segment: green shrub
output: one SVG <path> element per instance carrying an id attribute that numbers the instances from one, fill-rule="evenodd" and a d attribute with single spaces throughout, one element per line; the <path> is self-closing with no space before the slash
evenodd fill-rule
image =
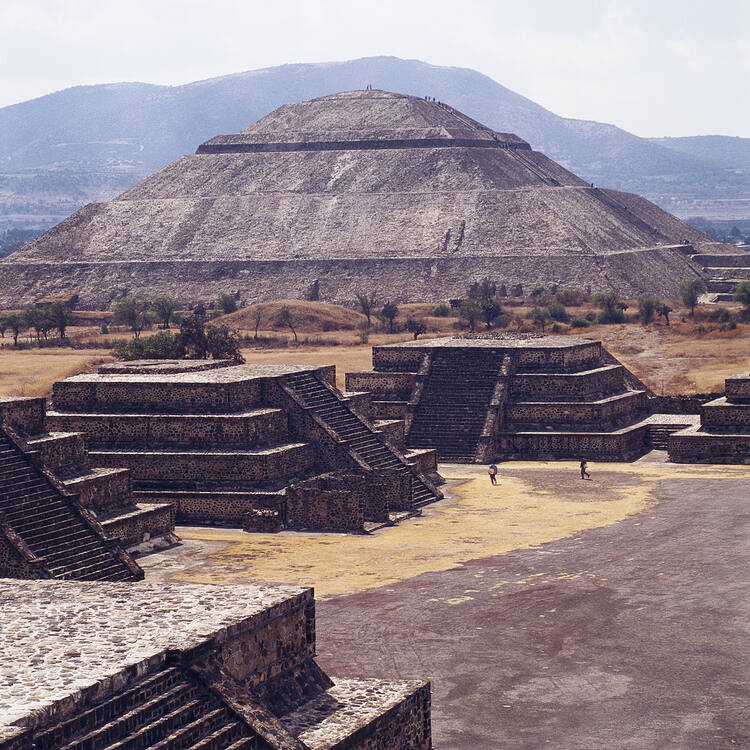
<path id="1" fill-rule="evenodd" d="M 185 353 L 179 336 L 167 330 L 163 330 L 154 334 L 139 338 L 134 338 L 126 342 L 117 343 L 112 353 L 116 358 L 130 361 L 144 359 L 177 359 L 183 357 Z"/>
<path id="2" fill-rule="evenodd" d="M 571 327 L 575 328 L 580 327 L 588 327 L 590 324 L 587 319 L 583 317 L 578 316 L 573 318 L 570 323 Z"/>
<path id="3" fill-rule="evenodd" d="M 225 293 L 220 293 L 217 300 L 218 306 L 223 314 L 229 314 L 235 312 L 238 308 L 237 302 L 233 294 Z"/>
<path id="4" fill-rule="evenodd" d="M 657 312 L 662 306 L 661 301 L 657 298 L 647 293 L 643 293 L 638 298 L 638 316 L 642 324 L 646 325 L 652 321 Z"/>
<path id="5" fill-rule="evenodd" d="M 548 308 L 550 316 L 553 320 L 561 322 L 568 322 L 569 318 L 567 311 L 564 305 L 558 302 L 553 302 Z"/>
<path id="6" fill-rule="evenodd" d="M 563 331 L 563 327 L 557 322 L 554 322 L 550 328 L 550 332 L 554 334 L 555 334 L 559 333 Z"/>
<path id="7" fill-rule="evenodd" d="M 560 304 L 567 306 L 579 306 L 584 300 L 585 295 L 579 290 L 575 289 L 564 288 L 556 290 L 555 297 Z"/>
<path id="8" fill-rule="evenodd" d="M 731 318 L 731 313 L 727 308 L 719 307 L 710 313 L 711 320 L 715 320 L 721 323 L 727 323 Z"/>
<path id="9" fill-rule="evenodd" d="M 451 314 L 451 309 L 447 304 L 441 303 L 436 306 L 432 309 L 431 315 L 435 317 L 449 317 Z"/>

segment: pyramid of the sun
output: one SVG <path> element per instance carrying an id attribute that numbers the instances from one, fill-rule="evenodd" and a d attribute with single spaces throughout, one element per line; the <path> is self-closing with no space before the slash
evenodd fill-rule
<path id="1" fill-rule="evenodd" d="M 462 295 L 470 282 L 489 274 L 498 283 L 531 285 L 553 283 L 593 289 L 615 288 L 625 296 L 645 292 L 673 295 L 680 280 L 703 273 L 688 257 L 711 247 L 710 239 L 639 196 L 591 186 L 513 135 L 495 132 L 446 105 L 412 96 L 369 90 L 343 93 L 281 107 L 239 134 L 215 137 L 112 201 L 88 205 L 0 264 L 0 305 L 16 305 L 72 289 L 80 294 L 82 306 L 106 307 L 121 294 L 172 292 L 183 303 L 212 300 L 220 290 L 235 293 L 244 301 L 316 294 L 326 301 L 352 302 L 358 293 L 376 292 L 383 300 L 438 300 Z"/>

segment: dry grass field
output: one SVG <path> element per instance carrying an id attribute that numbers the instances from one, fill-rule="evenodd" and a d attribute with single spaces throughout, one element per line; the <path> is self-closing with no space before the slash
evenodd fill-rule
<path id="1" fill-rule="evenodd" d="M 374 327 L 366 343 L 362 342 L 358 328 L 366 318 L 360 312 L 321 302 L 283 300 L 259 305 L 262 313 L 259 346 L 254 346 L 254 306 L 223 317 L 217 320 L 238 329 L 247 342 L 242 352 L 249 363 L 336 364 L 338 386 L 343 389 L 345 372 L 371 369 L 371 346 L 411 339 L 411 336 L 402 330 L 408 317 L 423 320 L 429 332 L 421 338 L 448 335 L 462 331 L 456 318 L 430 316 L 434 306 L 429 304 L 400 305 L 396 322 L 402 331 L 395 334 L 383 333 L 383 324 L 373 318 Z M 591 325 L 581 329 L 562 326 L 564 335 L 601 339 L 609 350 L 657 393 L 669 394 L 722 391 L 725 377 L 750 370 L 750 325 L 739 324 L 732 330 L 719 330 L 719 326 L 710 322 L 715 306 L 698 307 L 694 321 L 673 303 L 672 325 L 666 326 L 661 319 L 645 327 L 634 321 L 620 325 Z M 99 327 L 86 320 L 87 325 L 71 327 L 67 337 L 83 350 L 62 347 L 14 350 L 7 345 L 0 348 L 0 395 L 44 395 L 51 391 L 52 382 L 96 367 L 100 362 L 111 361 L 110 349 L 116 342 L 130 337 L 130 331 L 111 328 L 109 333 L 102 334 Z M 507 330 L 518 330 L 519 320 L 527 316 L 531 308 L 528 302 L 510 301 L 503 308 L 515 318 Z M 300 343 L 295 345 L 289 328 L 278 326 L 277 315 L 284 305 L 290 307 Z M 569 316 L 584 316 L 593 310 L 590 306 L 568 309 Z M 526 330 L 533 328 L 528 320 L 521 320 Z M 631 302 L 629 311 L 638 308 Z"/>
<path id="2" fill-rule="evenodd" d="M 54 382 L 76 374 L 96 369 L 99 365 L 114 360 L 108 350 L 95 350 L 77 351 L 66 348 L 46 348 L 15 351 L 8 349 L 0 349 L 0 395 L 35 396 L 43 396 L 50 393 Z"/>

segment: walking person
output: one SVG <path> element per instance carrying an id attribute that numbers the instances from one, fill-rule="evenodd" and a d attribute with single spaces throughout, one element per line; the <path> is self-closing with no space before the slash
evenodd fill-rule
<path id="1" fill-rule="evenodd" d="M 488 472 L 492 486 L 497 485 L 497 478 L 496 480 L 497 472 L 497 466 L 493 463 L 488 467 Z"/>
<path id="2" fill-rule="evenodd" d="M 590 475 L 587 469 L 587 461 L 583 457 L 580 461 L 580 465 L 581 479 L 590 479 Z"/>

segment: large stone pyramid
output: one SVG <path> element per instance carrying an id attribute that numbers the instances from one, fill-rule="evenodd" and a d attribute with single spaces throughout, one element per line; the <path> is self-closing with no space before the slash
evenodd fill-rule
<path id="1" fill-rule="evenodd" d="M 681 279 L 702 273 L 689 259 L 691 253 L 705 252 L 714 243 L 707 237 L 639 196 L 591 186 L 513 135 L 495 132 L 441 102 L 376 90 L 347 92 L 281 107 L 239 134 L 219 136 L 201 145 L 194 155 L 184 156 L 110 202 L 90 204 L 0 263 L 0 305 L 15 306 L 55 293 L 78 291 L 83 306 L 108 307 L 112 300 L 128 292 L 172 292 L 184 303 L 211 300 L 220 291 L 237 292 L 244 302 L 281 297 L 302 298 L 316 292 L 326 301 L 350 303 L 363 291 L 396 301 L 438 300 L 462 295 L 470 281 L 489 275 L 498 282 L 528 286 L 553 282 L 592 290 L 614 288 L 626 296 L 646 291 L 673 296 Z"/>

